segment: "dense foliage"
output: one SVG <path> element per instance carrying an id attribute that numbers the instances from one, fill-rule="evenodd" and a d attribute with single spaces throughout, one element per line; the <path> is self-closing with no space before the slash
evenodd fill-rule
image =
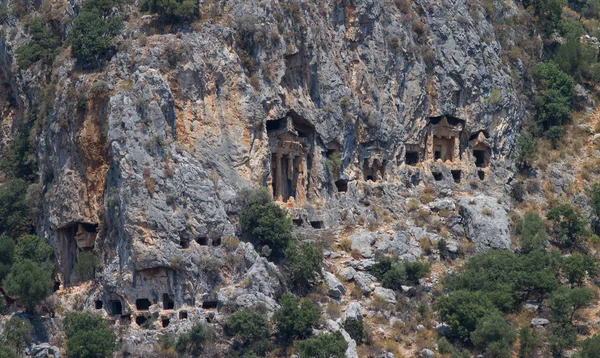
<path id="1" fill-rule="evenodd" d="M 60 39 L 52 33 L 48 27 L 44 24 L 40 18 L 36 17 L 29 24 L 27 28 L 27 34 L 30 35 L 30 41 L 18 48 L 15 53 L 19 67 L 26 69 L 36 62 L 42 60 L 45 65 L 51 65 L 57 54 L 57 50 L 60 45 Z"/>
<path id="2" fill-rule="evenodd" d="M 303 341 L 297 341 L 294 345 L 300 358 L 343 358 L 348 345 L 341 333 L 338 331 L 333 333 L 323 333 Z"/>
<path id="3" fill-rule="evenodd" d="M 312 333 L 313 326 L 317 321 L 320 315 L 320 311 L 318 307 L 310 301 L 305 299 L 301 300 L 297 297 L 291 294 L 284 294 L 281 299 L 280 303 L 281 307 L 274 314 L 273 319 L 279 339 L 283 342 L 289 343 L 297 339 L 304 339 L 309 337 Z"/>
<path id="4" fill-rule="evenodd" d="M 159 15 L 162 22 L 167 23 L 175 23 L 184 20 L 188 20 L 192 19 L 198 15 L 198 2 L 193 0 L 142 0 L 140 3 L 140 7 L 141 11 L 153 13 Z"/>
<path id="5" fill-rule="evenodd" d="M 68 356 L 72 358 L 98 358 L 111 357 L 116 348 L 116 336 L 111 332 L 107 321 L 99 315 L 92 314 L 85 312 L 71 312 L 66 315 L 64 322 L 64 328 L 67 340 L 66 348 Z"/>
<path id="6" fill-rule="evenodd" d="M 382 285 L 386 288 L 397 290 L 401 290 L 401 286 L 406 285 L 414 285 L 418 284 L 419 279 L 426 277 L 429 273 L 430 266 L 428 263 L 420 262 L 400 262 L 397 257 L 382 257 L 370 269 L 371 273 L 380 280 L 382 281 Z"/>

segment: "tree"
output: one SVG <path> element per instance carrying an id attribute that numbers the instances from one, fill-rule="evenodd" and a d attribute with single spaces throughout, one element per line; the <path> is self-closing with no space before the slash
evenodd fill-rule
<path id="1" fill-rule="evenodd" d="M 533 101 L 536 109 L 536 122 L 542 132 L 549 130 L 552 126 L 560 126 L 568 122 L 573 93 L 574 83 L 573 78 L 566 73 L 560 70 L 555 63 L 546 62 L 538 64 L 534 70 L 534 77 L 538 92 Z"/>
<path id="2" fill-rule="evenodd" d="M 67 355 L 71 358 L 101 358 L 110 357 L 116 349 L 116 337 L 110 330 L 107 321 L 99 315 L 83 312 L 71 312 L 66 314 L 64 325 L 67 341 L 66 347 L 67 349 Z"/>
<path id="3" fill-rule="evenodd" d="M 26 198 L 25 194 L 29 185 L 28 181 L 21 179 L 13 179 L 0 187 L 0 219 L 0 233 L 8 236 L 15 237 L 29 232 L 32 227 L 32 217 L 29 204 Z"/>
<path id="4" fill-rule="evenodd" d="M 320 315 L 320 311 L 318 307 L 309 300 L 301 300 L 297 297 L 291 294 L 284 294 L 281 299 L 280 308 L 274 313 L 273 318 L 279 338 L 283 343 L 288 343 L 295 339 L 304 339 L 309 337 L 312 333 L 312 327 L 317 321 Z"/>
<path id="5" fill-rule="evenodd" d="M 182 355 L 187 354 L 194 356 L 200 355 L 203 351 L 203 347 L 205 343 L 213 338 L 213 333 L 211 329 L 204 323 L 200 322 L 193 326 L 190 332 L 186 333 L 180 335 L 177 341 L 175 348 L 178 353 Z"/>
<path id="6" fill-rule="evenodd" d="M 470 334 L 471 341 L 476 348 L 483 350 L 491 357 L 500 358 L 511 358 L 511 347 L 516 339 L 516 329 L 507 323 L 502 315 L 498 312 L 494 312 L 480 319 L 477 325 L 477 328 Z"/>
<path id="7" fill-rule="evenodd" d="M 323 256 L 321 249 L 309 243 L 303 243 L 299 248 L 294 245 L 291 245 L 285 250 L 286 264 L 290 277 L 290 281 L 301 288 L 306 288 L 310 286 L 310 282 L 312 281 L 321 275 Z"/>
<path id="8" fill-rule="evenodd" d="M 587 193 L 590 205 L 594 214 L 597 218 L 600 218 L 600 182 L 597 182 L 592 185 L 590 189 Z"/>
<path id="9" fill-rule="evenodd" d="M 563 258 L 561 264 L 561 268 L 571 285 L 577 285 L 581 286 L 586 276 L 594 277 L 598 275 L 599 268 L 596 259 L 589 255 L 583 255 L 579 253 L 574 253 L 571 255 Z"/>
<path id="10" fill-rule="evenodd" d="M 266 316 L 263 308 L 241 309 L 229 317 L 225 326 L 225 331 L 228 335 L 235 336 L 242 350 L 246 352 L 253 352 L 258 355 L 263 355 L 272 348 L 269 340 L 271 328 Z"/>
<path id="11" fill-rule="evenodd" d="M 42 266 L 51 271 L 54 265 L 53 261 L 54 251 L 51 245 L 50 245 L 41 237 L 33 235 L 29 235 L 18 238 L 15 253 L 15 261 L 19 262 L 20 261 L 29 260 Z"/>
<path id="12" fill-rule="evenodd" d="M 565 321 L 570 323 L 577 310 L 589 304 L 592 300 L 594 296 L 592 290 L 587 288 L 582 288 L 576 287 L 572 288 L 565 286 L 561 286 L 550 296 L 548 305 L 552 316 L 552 321 L 557 322 Z"/>
<path id="13" fill-rule="evenodd" d="M 10 271 L 14 261 L 14 257 L 15 245 L 13 239 L 7 236 L 0 236 L 0 283 L 4 280 Z"/>
<path id="14" fill-rule="evenodd" d="M 79 254 L 77 263 L 75 264 L 73 269 L 76 276 L 79 281 L 85 281 L 90 280 L 94 278 L 95 269 L 98 263 L 97 257 L 94 253 L 90 252 L 83 252 Z"/>
<path id="15" fill-rule="evenodd" d="M 21 261 L 17 261 L 13 266 L 5 281 L 6 290 L 9 295 L 18 297 L 18 300 L 24 305 L 28 312 L 33 312 L 38 303 L 42 301 L 52 293 L 53 283 L 51 276 L 52 272 L 42 265 L 27 259 Z"/>
<path id="16" fill-rule="evenodd" d="M 581 351 L 575 356 L 578 358 L 600 358 L 600 335 L 596 334 L 595 335 L 582 341 L 580 344 L 581 346 Z"/>
<path id="17" fill-rule="evenodd" d="M 517 147 L 516 164 L 520 169 L 530 168 L 535 158 L 536 153 L 537 149 L 537 145 L 535 139 L 531 135 L 527 134 L 521 134 L 518 138 L 517 143 Z"/>
<path id="18" fill-rule="evenodd" d="M 260 249 L 266 245 L 271 249 L 271 258 L 281 257 L 285 251 L 293 241 L 293 237 L 292 232 L 293 228 L 291 219 L 286 214 L 283 210 L 272 202 L 271 198 L 265 189 L 259 189 L 247 192 L 243 192 L 241 196 L 242 208 L 240 215 L 240 221 L 242 230 L 252 243 Z"/>
<path id="19" fill-rule="evenodd" d="M 87 0 L 83 5 L 78 16 L 74 19 L 72 28 L 69 34 L 69 41 L 72 47 L 72 54 L 81 64 L 85 68 L 89 68 L 98 66 L 103 58 L 107 56 L 111 49 L 114 37 L 118 34 L 122 27 L 122 19 L 111 16 L 112 7 L 118 5 L 120 1 L 110 0 Z"/>
<path id="20" fill-rule="evenodd" d="M 423 262 L 399 262 L 397 257 L 382 257 L 370 268 L 370 272 L 377 278 L 382 281 L 382 285 L 386 288 L 397 290 L 401 290 L 401 285 L 416 285 L 419 283 L 419 279 L 426 277 L 429 273 L 430 264 Z"/>
<path id="21" fill-rule="evenodd" d="M 349 334 L 352 339 L 354 339 L 357 345 L 360 345 L 362 342 L 364 334 L 364 328 L 363 323 L 361 319 L 353 318 L 347 318 L 343 325 L 344 330 Z"/>
<path id="22" fill-rule="evenodd" d="M 302 341 L 297 341 L 294 345 L 300 358 L 343 358 L 348 345 L 343 336 L 339 331 L 332 333 L 323 333 L 309 339 Z"/>
<path id="23" fill-rule="evenodd" d="M 190 20 L 197 16 L 198 16 L 198 2 L 193 0 L 142 0 L 140 3 L 140 7 L 141 11 L 159 14 L 162 22 L 167 23 L 175 23 L 186 20 Z"/>
<path id="24" fill-rule="evenodd" d="M 12 318 L 5 322 L 4 326 L 4 330 L 2 333 L 2 340 L 5 344 L 14 349 L 16 353 L 21 354 L 23 353 L 24 349 L 28 346 L 32 339 L 31 335 L 32 325 L 28 320 L 24 320 L 14 315 Z"/>
<path id="25" fill-rule="evenodd" d="M 471 339 L 470 334 L 477 328 L 477 324 L 483 317 L 492 313 L 497 312 L 497 310 L 489 299 L 484 295 L 478 292 L 456 291 L 440 298 L 437 303 L 436 307 L 440 315 L 441 320 L 449 325 L 452 336 L 467 342 Z"/>
<path id="26" fill-rule="evenodd" d="M 552 33 L 554 29 L 556 29 L 561 18 L 562 11 L 562 7 L 565 2 L 564 0 L 533 0 L 534 11 L 534 15 L 538 18 L 538 21 L 545 33 L 548 35 Z"/>
<path id="27" fill-rule="evenodd" d="M 520 238 L 521 246 L 521 253 L 526 254 L 532 251 L 540 249 L 541 250 L 545 248 L 547 244 L 547 235 L 544 222 L 537 212 L 529 211 L 525 215 L 522 225 Z"/>
<path id="28" fill-rule="evenodd" d="M 45 64 L 52 64 L 53 61 L 57 54 L 57 49 L 60 45 L 60 39 L 52 33 L 48 27 L 42 23 L 41 17 L 35 17 L 30 23 L 27 28 L 27 32 L 30 36 L 30 41 L 16 49 L 15 54 L 17 58 L 17 62 L 20 68 L 26 69 L 34 63 L 38 61 L 43 60 Z"/>
<path id="29" fill-rule="evenodd" d="M 559 45 L 555 55 L 554 60 L 558 65 L 561 70 L 571 75 L 576 79 L 580 80 L 584 77 L 588 77 L 589 70 L 592 64 L 597 62 L 597 56 L 596 49 L 587 43 L 583 43 L 579 40 L 580 34 L 578 31 L 567 35 L 567 39 L 566 43 Z"/>
<path id="30" fill-rule="evenodd" d="M 430 271 L 430 267 L 429 263 L 416 261 L 414 262 L 407 262 L 402 263 L 405 269 L 406 274 L 407 282 L 414 285 L 419 284 L 419 280 L 428 276 Z"/>
<path id="31" fill-rule="evenodd" d="M 518 358 L 530 358 L 534 357 L 537 350 L 540 345 L 539 337 L 536 330 L 525 327 L 520 330 L 519 334 L 520 348 Z"/>
<path id="32" fill-rule="evenodd" d="M 545 217 L 552 221 L 555 234 L 555 238 L 554 242 L 561 247 L 572 247 L 580 243 L 586 234 L 585 223 L 583 216 L 569 204 L 564 204 L 550 210 Z"/>

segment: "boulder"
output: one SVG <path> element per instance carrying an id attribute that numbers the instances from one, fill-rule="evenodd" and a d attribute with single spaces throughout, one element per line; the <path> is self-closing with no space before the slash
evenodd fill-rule
<path id="1" fill-rule="evenodd" d="M 432 350 L 428 349 L 423 349 L 421 352 L 421 357 L 426 358 L 434 358 L 435 354 Z"/>
<path id="2" fill-rule="evenodd" d="M 350 267 L 346 267 L 342 269 L 339 274 L 344 280 L 349 281 L 353 279 L 356 273 L 356 271 L 354 268 Z"/>
<path id="3" fill-rule="evenodd" d="M 345 288 L 343 285 L 335 275 L 329 272 L 324 272 L 324 281 L 328 288 L 328 296 L 338 299 L 342 297 L 346 293 Z"/>
<path id="4" fill-rule="evenodd" d="M 387 302 L 394 304 L 396 303 L 396 295 L 394 291 L 393 290 L 381 287 L 376 287 L 373 292 L 373 295 L 375 295 L 379 296 Z"/>
<path id="5" fill-rule="evenodd" d="M 541 318 L 533 318 L 531 321 L 531 326 L 537 327 L 549 325 L 548 324 L 551 322 L 547 319 Z"/>
<path id="6" fill-rule="evenodd" d="M 362 319 L 362 310 L 361 303 L 357 301 L 353 301 L 349 303 L 345 309 L 345 319 Z"/>
<path id="7" fill-rule="evenodd" d="M 373 285 L 376 280 L 377 279 L 373 276 L 367 273 L 363 272 L 357 272 L 354 277 L 354 280 L 357 286 L 362 290 L 363 294 L 368 294 L 372 292 L 374 288 Z"/>
<path id="8" fill-rule="evenodd" d="M 464 197 L 459 199 L 460 207 L 460 214 L 462 217 L 466 235 L 468 239 L 474 242 L 477 250 L 482 250 L 488 248 L 509 249 L 511 244 L 508 213 L 506 207 L 499 203 L 497 198 L 481 194 L 473 198 Z"/>

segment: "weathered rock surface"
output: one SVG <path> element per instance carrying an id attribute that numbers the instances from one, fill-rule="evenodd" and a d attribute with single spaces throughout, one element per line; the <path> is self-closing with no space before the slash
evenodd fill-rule
<path id="1" fill-rule="evenodd" d="M 466 236 L 475 243 L 478 250 L 482 250 L 486 248 L 492 248 L 509 249 L 511 244 L 510 231 L 508 213 L 506 207 L 498 202 L 497 198 L 492 197 L 481 194 L 471 198 L 465 197 L 459 199 L 460 206 L 459 210 L 463 220 Z"/>

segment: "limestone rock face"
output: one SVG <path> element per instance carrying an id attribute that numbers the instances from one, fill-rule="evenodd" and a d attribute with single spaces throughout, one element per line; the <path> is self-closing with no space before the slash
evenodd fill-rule
<path id="1" fill-rule="evenodd" d="M 507 209 L 505 206 L 499 203 L 497 198 L 492 197 L 481 194 L 471 198 L 459 198 L 460 209 L 460 213 L 463 219 L 466 236 L 475 243 L 478 250 L 482 250 L 486 248 L 490 248 L 509 249 L 511 244 L 510 231 L 510 227 Z"/>
<path id="2" fill-rule="evenodd" d="M 116 39 L 115 54 L 99 69 L 82 72 L 66 47 L 52 68 L 44 71 L 38 64 L 17 73 L 13 51 L 28 40 L 22 22 L 12 15 L 2 23 L 4 37 L 0 44 L 0 76 L 15 105 L 0 104 L 4 118 L 0 127 L 0 152 L 4 155 L 19 130 L 36 113 L 33 154 L 38 165 L 41 208 L 35 229 L 55 247 L 61 289 L 78 285 L 72 271 L 82 248 L 98 253 L 99 264 L 94 284 L 86 288 L 85 308 L 120 320 L 149 314 L 168 318 L 182 327 L 213 316 L 218 318 L 223 308 L 248 307 L 263 302 L 271 312 L 277 307 L 276 298 L 287 289 L 278 268 L 256 252 L 250 243 L 239 243 L 238 213 L 240 209 L 236 196 L 243 188 L 264 187 L 294 216 L 296 225 L 316 230 L 358 228 L 350 240 L 365 259 L 354 263 L 341 277 L 354 281 L 366 295 L 374 291 L 375 278 L 364 271 L 381 255 L 397 255 L 403 260 L 417 260 L 422 254 L 418 239 L 438 240 L 436 235 L 408 223 L 404 202 L 424 186 L 436 187 L 440 193 L 471 189 L 468 183 L 473 180 L 485 187 L 501 187 L 506 181 L 518 128 L 527 114 L 511 72 L 518 71 L 502 61 L 500 43 L 483 7 L 466 0 L 415 0 L 406 10 L 389 1 L 368 0 L 301 2 L 296 14 L 277 1 L 227 0 L 221 19 L 201 20 L 193 31 L 151 35 L 146 24 L 152 19 L 131 14 Z M 510 247 L 506 209 L 489 195 L 459 201 L 465 234 L 480 247 Z M 431 204 L 432 211 L 454 211 L 454 201 L 444 199 Z M 244 28 L 252 33 L 252 45 L 243 49 L 238 34 Z M 152 332 L 138 335 L 132 349 L 153 341 Z M 343 294 L 340 281 L 328 275 L 332 295 Z M 73 18 L 80 0 L 68 4 L 65 15 Z M 462 224 L 449 225 L 454 236 L 462 236 Z M 508 0 L 507 11 L 518 9 L 512 0 Z M 389 227 L 384 230 L 369 227 L 383 223 Z M 357 356 L 354 343 L 347 356 Z M 494 216 L 481 214 L 488 207 Z"/>

